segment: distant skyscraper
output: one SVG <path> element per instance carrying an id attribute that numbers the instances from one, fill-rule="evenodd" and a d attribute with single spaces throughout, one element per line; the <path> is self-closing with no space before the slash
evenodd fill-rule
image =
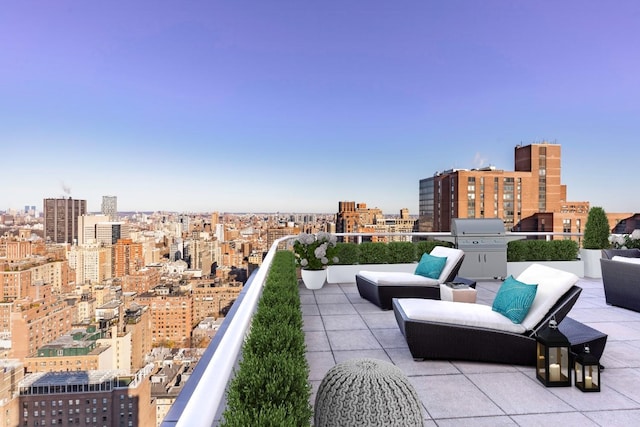
<path id="1" fill-rule="evenodd" d="M 78 217 L 82 215 L 86 214 L 86 200 L 79 200 L 70 198 L 52 199 L 44 199 L 43 205 L 44 217 L 44 231 L 45 239 L 58 243 L 69 243 L 73 244 L 77 240 L 78 234 Z"/>
<path id="2" fill-rule="evenodd" d="M 109 221 L 117 221 L 118 217 L 117 204 L 117 196 L 102 196 L 102 202 L 101 211 L 103 215 L 109 216 Z"/>

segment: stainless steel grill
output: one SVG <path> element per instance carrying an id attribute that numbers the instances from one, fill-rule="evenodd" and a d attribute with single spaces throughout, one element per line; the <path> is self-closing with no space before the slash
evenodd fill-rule
<path id="1" fill-rule="evenodd" d="M 459 273 L 463 277 L 467 277 L 475 279 L 505 279 L 507 272 L 507 242 L 515 239 L 506 235 L 503 220 L 496 218 L 469 219 L 457 218 L 451 221 L 451 233 L 454 238 L 455 246 L 465 252 L 465 257 Z"/>

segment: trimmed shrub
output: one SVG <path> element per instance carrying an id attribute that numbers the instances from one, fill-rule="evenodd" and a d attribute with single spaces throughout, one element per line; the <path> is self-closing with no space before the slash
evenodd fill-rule
<path id="1" fill-rule="evenodd" d="M 359 245 L 359 264 L 381 264 L 388 263 L 389 258 L 389 254 L 388 245 L 383 242 L 364 242 Z"/>
<path id="2" fill-rule="evenodd" d="M 605 210 L 601 207 L 592 207 L 589 211 L 584 231 L 583 242 L 583 248 L 588 249 L 605 249 L 610 247 L 609 237 L 610 233 L 609 225 Z"/>
<path id="3" fill-rule="evenodd" d="M 249 335 L 243 346 L 242 359 L 227 392 L 227 405 L 220 425 L 228 427 L 260 426 L 265 427 L 310 425 L 313 411 L 309 402 L 311 387 L 308 380 L 309 368 L 305 356 L 305 346 L 294 254 L 290 251 L 278 251 L 275 256 L 266 280 L 264 289 L 254 317 Z"/>
<path id="4" fill-rule="evenodd" d="M 388 243 L 388 263 L 410 263 L 414 262 L 416 258 L 415 251 L 415 245 L 411 242 L 396 241 Z"/>
<path id="5" fill-rule="evenodd" d="M 442 246 L 451 247 L 455 246 L 452 243 L 443 241 L 435 240 L 425 240 L 419 241 L 414 243 L 415 247 L 415 261 L 419 261 L 423 254 L 431 252 L 435 246 Z"/>
<path id="6" fill-rule="evenodd" d="M 337 264 L 340 265 L 351 265 L 359 263 L 359 245 L 354 243 L 342 242 L 338 242 L 336 248 L 336 255 L 339 260 Z"/>
<path id="7" fill-rule="evenodd" d="M 507 262 L 521 262 L 526 260 L 527 252 L 526 240 L 516 240 L 514 241 L 509 241 L 507 244 Z"/>
<path id="8" fill-rule="evenodd" d="M 572 261 L 577 259 L 579 250 L 577 242 L 572 240 L 518 240 L 508 242 L 507 247 L 507 262 L 537 261 Z"/>

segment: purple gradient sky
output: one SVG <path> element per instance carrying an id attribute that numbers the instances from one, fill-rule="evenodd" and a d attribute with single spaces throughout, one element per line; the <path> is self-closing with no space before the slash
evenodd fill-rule
<path id="1" fill-rule="evenodd" d="M 607 212 L 640 212 L 636 179 L 640 117 L 640 4 L 637 0 L 597 1 L 499 0 L 399 1 L 77 1 L 16 1 L 3 3 L 0 13 L 0 210 L 35 205 L 40 209 L 43 198 L 64 196 L 67 187 L 73 197 L 87 199 L 90 211 L 100 210 L 101 195 L 117 195 L 120 210 L 335 212 L 339 200 L 362 202 L 392 214 L 405 207 L 418 214 L 418 181 L 448 168 L 472 168 L 490 165 L 513 171 L 514 145 L 549 140 L 562 144 L 563 183 L 568 185 L 568 199 L 604 207 Z"/>

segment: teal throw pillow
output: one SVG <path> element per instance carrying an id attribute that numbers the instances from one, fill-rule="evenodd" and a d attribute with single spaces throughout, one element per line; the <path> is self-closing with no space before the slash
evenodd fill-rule
<path id="1" fill-rule="evenodd" d="M 427 253 L 424 253 L 421 258 L 415 271 L 415 274 L 434 279 L 438 279 L 441 273 L 445 266 L 448 257 L 439 257 L 433 256 Z"/>
<path id="2" fill-rule="evenodd" d="M 538 284 L 527 284 L 519 281 L 510 276 L 502 284 L 493 302 L 492 309 L 510 319 L 513 323 L 518 324 L 523 321 L 530 309 L 536 295 Z"/>

